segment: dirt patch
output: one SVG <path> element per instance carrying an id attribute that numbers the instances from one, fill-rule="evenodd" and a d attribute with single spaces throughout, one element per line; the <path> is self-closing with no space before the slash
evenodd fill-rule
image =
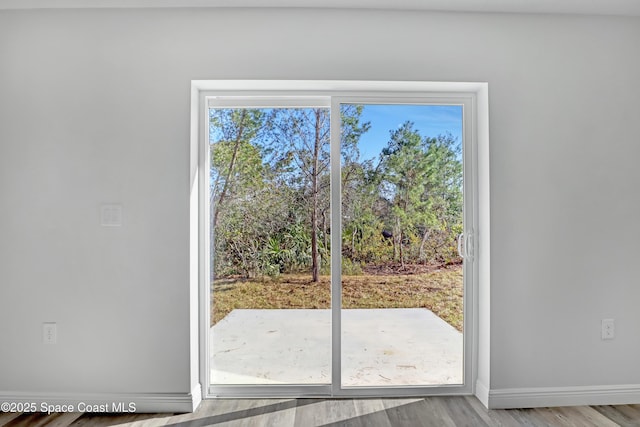
<path id="1" fill-rule="evenodd" d="M 405 265 L 397 264 L 371 265 L 363 266 L 363 272 L 367 275 L 405 275 L 424 274 L 442 270 L 445 269 L 453 269 L 460 268 L 462 262 L 461 260 L 447 263 L 437 264 L 403 264 Z"/>

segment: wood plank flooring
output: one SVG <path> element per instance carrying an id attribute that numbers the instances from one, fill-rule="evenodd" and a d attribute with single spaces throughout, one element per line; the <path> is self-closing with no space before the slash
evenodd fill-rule
<path id="1" fill-rule="evenodd" d="M 9 427 L 28 426 L 66 427 L 71 426 L 182 426 L 187 427 L 214 426 L 305 426 L 393 427 L 398 426 L 452 427 L 465 426 L 528 426 L 589 427 L 640 426 L 640 405 L 594 406 L 502 410 L 486 410 L 475 397 L 429 397 L 423 398 L 348 399 L 221 399 L 204 401 L 195 413 L 189 414 L 84 414 L 80 413 L 42 414 L 0 413 L 0 425 Z"/>

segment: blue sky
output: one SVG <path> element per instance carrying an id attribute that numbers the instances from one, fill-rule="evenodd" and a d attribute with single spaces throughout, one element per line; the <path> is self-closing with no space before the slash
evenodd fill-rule
<path id="1" fill-rule="evenodd" d="M 414 122 L 414 127 L 423 137 L 427 136 L 432 137 L 449 132 L 461 143 L 462 139 L 462 106 L 442 105 L 365 105 L 361 118 L 361 122 L 370 122 L 371 126 L 368 132 L 361 136 L 359 146 L 362 160 L 377 158 L 382 148 L 386 146 L 390 135 L 389 131 L 397 128 L 408 120 Z"/>
<path id="2" fill-rule="evenodd" d="M 457 139 L 458 143 L 462 144 L 462 106 L 444 105 L 366 104 L 361 115 L 361 122 L 370 122 L 370 130 L 361 136 L 359 143 L 361 160 L 377 159 L 382 149 L 389 142 L 390 130 L 396 129 L 407 120 L 414 122 L 414 127 L 422 137 L 426 136 L 433 137 L 449 132 Z M 210 125 L 210 139 L 215 140 L 216 128 Z"/>

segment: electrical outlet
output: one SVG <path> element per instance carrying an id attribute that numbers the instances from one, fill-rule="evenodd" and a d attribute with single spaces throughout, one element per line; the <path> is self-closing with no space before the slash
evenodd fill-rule
<path id="1" fill-rule="evenodd" d="M 43 323 L 43 344 L 57 344 L 57 323 L 47 322 L 49 323 Z"/>
<path id="2" fill-rule="evenodd" d="M 610 340 L 614 339 L 615 335 L 615 324 L 614 319 L 602 319 L 601 330 L 601 334 L 602 340 Z"/>

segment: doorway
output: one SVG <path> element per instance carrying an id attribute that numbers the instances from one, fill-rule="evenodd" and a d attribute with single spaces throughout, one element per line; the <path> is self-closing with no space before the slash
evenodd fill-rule
<path id="1" fill-rule="evenodd" d="M 207 353 L 209 394 L 223 396 L 404 395 L 470 392 L 472 363 L 470 327 L 472 323 L 474 202 L 472 126 L 473 105 L 471 96 L 443 97 L 432 94 L 334 94 L 285 96 L 236 93 L 207 97 L 207 114 L 210 254 L 209 321 Z"/>

